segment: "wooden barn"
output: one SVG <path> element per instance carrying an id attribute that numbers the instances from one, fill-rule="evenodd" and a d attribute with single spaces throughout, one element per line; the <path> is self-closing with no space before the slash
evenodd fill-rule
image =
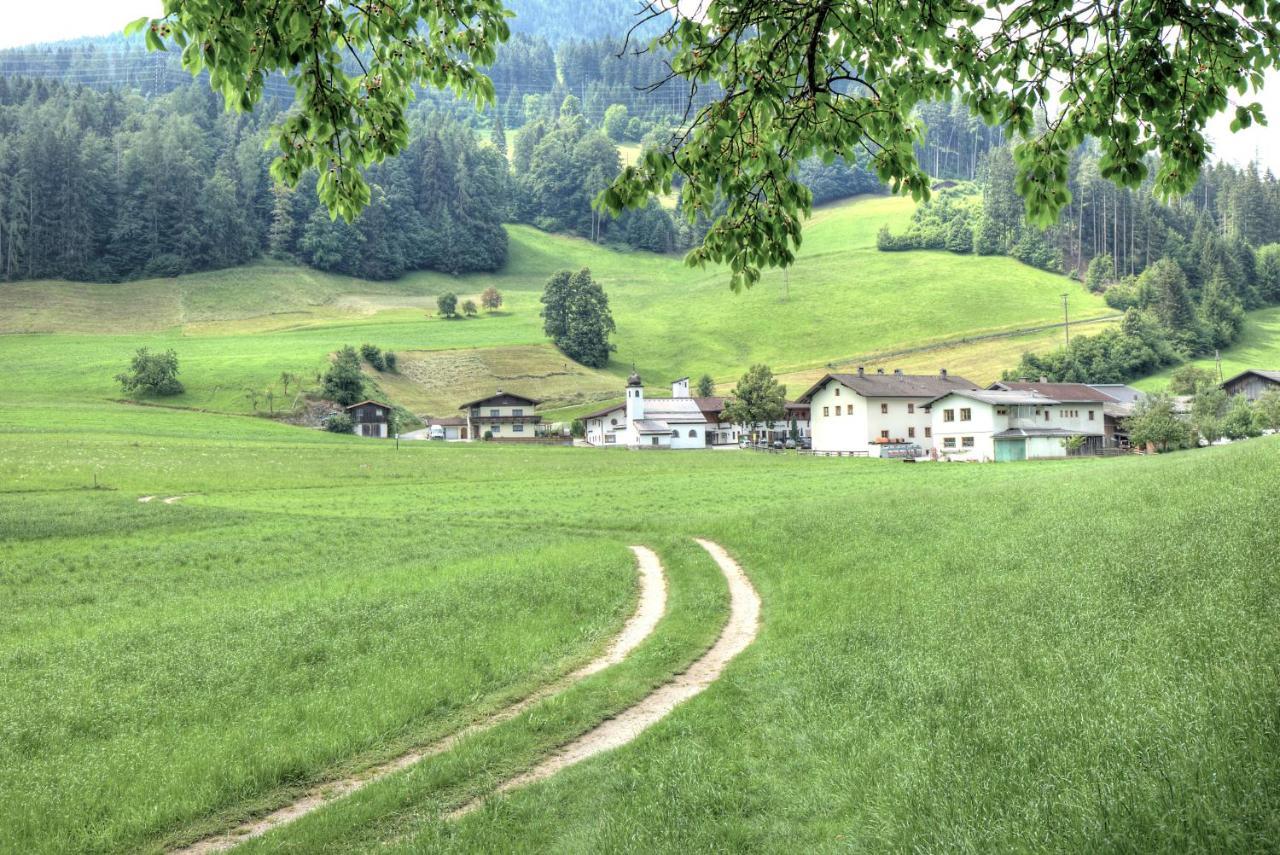
<path id="1" fill-rule="evenodd" d="M 1267 389 L 1275 389 L 1280 390 L 1280 370 L 1268 370 L 1250 369 L 1224 381 L 1221 387 L 1230 395 L 1244 395 L 1249 401 L 1256 401 Z"/>
<path id="2" fill-rule="evenodd" d="M 353 433 L 362 436 L 378 438 L 387 438 L 391 436 L 392 413 L 392 407 L 384 403 L 371 400 L 366 400 L 346 407 L 345 411 L 353 420 Z"/>

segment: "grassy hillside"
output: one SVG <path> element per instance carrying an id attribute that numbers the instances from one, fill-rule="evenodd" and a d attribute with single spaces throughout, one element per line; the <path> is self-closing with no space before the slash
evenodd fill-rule
<path id="1" fill-rule="evenodd" d="M 635 454 L 574 449 L 394 444 L 303 431 L 257 419 L 81 401 L 40 406 L 9 399 L 0 415 L 0 792 L 0 851 L 152 850 L 225 825 L 336 773 L 360 767 L 455 726 L 586 658 L 628 611 L 633 575 L 626 544 L 654 545 L 673 577 L 672 611 L 634 661 L 249 846 L 247 851 L 506 851 L 983 850 L 1265 851 L 1280 835 L 1280 687 L 1275 556 L 1280 553 L 1280 485 L 1272 475 L 1280 437 L 1159 457 L 963 466 L 735 453 Z M 711 642 L 723 618 L 724 586 L 689 537 L 721 541 L 749 572 L 763 599 L 763 630 L 720 680 L 632 744 L 511 795 L 453 825 L 440 815 L 628 704 Z M 58 341 L 29 338 L 29 354 Z"/>
<path id="2" fill-rule="evenodd" d="M 1221 352 L 1222 373 L 1224 380 L 1247 369 L 1280 370 L 1280 306 L 1246 313 L 1244 330 L 1240 339 L 1229 348 Z M 1166 386 L 1175 367 L 1135 382 L 1134 386 L 1149 391 L 1158 391 Z M 1211 358 L 1193 360 L 1196 365 L 1204 368 L 1216 369 L 1215 361 Z"/>
<path id="3" fill-rule="evenodd" d="M 975 334 L 1055 323 L 1061 314 L 1060 293 L 1069 293 L 1073 319 L 1109 314 L 1101 301 L 1070 281 L 1003 258 L 981 258 L 929 252 L 886 254 L 874 250 L 874 233 L 884 223 L 900 228 L 912 209 L 910 200 L 876 196 L 818 210 L 784 296 L 782 274 L 770 271 L 759 286 L 743 294 L 731 294 L 722 271 L 689 269 L 679 258 L 609 250 L 578 239 L 550 235 L 512 225 L 510 263 L 501 273 L 455 277 L 422 272 L 391 283 L 367 282 L 274 263 L 164 280 L 108 285 L 43 282 L 0 284 L 0 354 L 12 369 L 2 391 L 51 390 L 54 396 L 99 399 L 119 396 L 112 379 L 137 346 L 176 349 L 189 393 L 165 403 L 223 411 L 248 411 L 244 387 L 265 388 L 284 370 L 313 379 L 333 349 L 367 341 L 393 350 L 419 352 L 498 348 L 480 358 L 415 356 L 422 389 L 408 389 L 409 377 L 387 383 L 413 405 L 443 413 L 479 389 L 502 386 L 568 404 L 613 393 L 634 362 L 655 386 L 685 374 L 731 380 L 753 362 L 767 362 L 780 372 L 802 372 L 861 355 L 958 339 Z M 557 270 L 586 266 L 606 286 L 617 323 L 617 354 L 606 372 L 551 373 L 556 356 L 543 352 L 529 372 L 508 370 L 543 344 L 538 298 L 547 277 Z M 448 290 L 473 297 L 490 284 L 504 291 L 503 311 L 469 321 L 433 318 L 435 296 Z"/>

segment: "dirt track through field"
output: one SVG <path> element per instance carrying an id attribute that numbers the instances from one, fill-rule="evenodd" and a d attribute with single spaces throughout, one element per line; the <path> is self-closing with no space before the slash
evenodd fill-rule
<path id="1" fill-rule="evenodd" d="M 657 555 L 645 546 L 631 546 L 637 560 L 640 588 L 639 600 L 636 610 L 603 654 L 575 671 L 542 687 L 530 695 L 447 737 L 352 776 L 320 785 L 293 802 L 261 818 L 244 823 L 227 833 L 206 838 L 188 846 L 170 851 L 176 855 L 203 855 L 227 850 L 246 840 L 265 834 L 428 757 L 448 751 L 465 738 L 510 720 L 539 702 L 583 679 L 621 661 L 651 634 L 666 610 L 667 587 L 663 569 Z"/>
<path id="2" fill-rule="evenodd" d="M 760 598 L 744 571 L 722 547 L 710 540 L 696 540 L 715 560 L 728 582 L 731 600 L 730 616 L 719 638 L 707 652 L 687 669 L 634 705 L 569 743 L 531 769 L 501 784 L 496 792 L 500 794 L 548 778 L 561 770 L 601 753 L 620 747 L 636 739 L 642 732 L 662 719 L 680 704 L 699 694 L 718 678 L 726 666 L 755 639 L 759 626 Z M 449 819 L 457 819 L 479 808 L 486 800 L 478 799 L 466 804 L 449 814 Z"/>

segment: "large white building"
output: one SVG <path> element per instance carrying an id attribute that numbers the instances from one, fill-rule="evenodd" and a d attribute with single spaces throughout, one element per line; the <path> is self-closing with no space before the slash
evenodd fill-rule
<path id="1" fill-rule="evenodd" d="M 1006 461 L 1066 457 L 1069 453 L 1068 443 L 1075 437 L 1083 438 L 1080 453 L 1089 453 L 1103 448 L 1105 433 L 1105 405 L 1117 403 L 1105 394 L 1082 384 L 1013 382 L 998 383 L 986 390 L 955 390 L 931 402 L 934 438 L 938 454 L 949 459 L 979 461 Z"/>
<path id="2" fill-rule="evenodd" d="M 860 366 L 855 374 L 828 374 L 801 396 L 797 403 L 808 406 L 813 451 L 822 452 L 847 452 L 877 456 L 889 449 L 917 446 L 926 453 L 934 447 L 933 422 L 929 407 L 930 402 L 951 391 L 979 388 L 966 378 L 949 375 L 945 369 L 935 375 L 908 375 L 898 371 L 888 374 L 881 370 L 870 374 Z"/>
<path id="3" fill-rule="evenodd" d="M 807 437 L 811 431 L 808 405 L 786 402 L 783 418 L 778 421 L 753 425 L 736 424 L 724 420 L 724 409 L 731 399 L 720 396 L 696 397 L 690 395 L 689 378 L 682 378 L 673 382 L 670 397 L 646 397 L 640 376 L 634 372 L 628 380 L 624 402 L 607 407 L 584 416 L 585 440 L 590 445 L 608 447 L 687 449 L 735 445 L 742 441 L 753 440 L 784 441 L 794 434 L 797 440 Z"/>
<path id="4" fill-rule="evenodd" d="M 583 416 L 586 440 L 590 445 L 638 448 L 662 448 L 681 449 L 704 448 L 708 445 L 708 430 L 715 431 L 714 419 L 702 410 L 698 399 L 688 396 L 688 379 L 684 378 L 673 383 L 671 398 L 646 398 L 641 377 L 634 371 L 628 380 L 624 402 Z"/>

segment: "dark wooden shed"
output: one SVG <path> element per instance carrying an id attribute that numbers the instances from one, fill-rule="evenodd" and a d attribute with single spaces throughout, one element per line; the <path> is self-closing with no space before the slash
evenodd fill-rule
<path id="1" fill-rule="evenodd" d="M 361 436 L 380 438 L 388 438 L 391 434 L 390 430 L 393 408 L 387 404 L 371 400 L 366 400 L 346 407 L 345 411 L 352 419 L 354 423 L 353 432 Z"/>

